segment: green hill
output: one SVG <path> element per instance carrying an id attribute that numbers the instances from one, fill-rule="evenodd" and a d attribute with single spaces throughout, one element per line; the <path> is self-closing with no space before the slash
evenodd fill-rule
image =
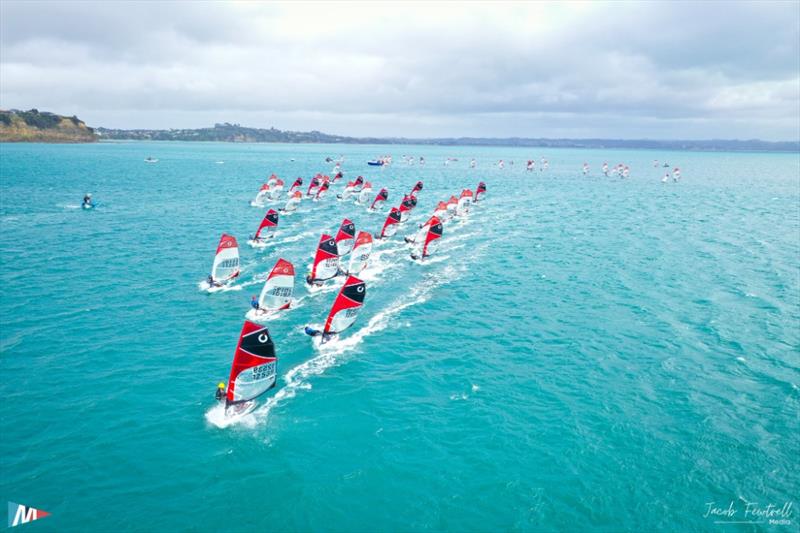
<path id="1" fill-rule="evenodd" d="M 47 112 L 39 112 L 36 108 L 28 111 L 8 110 L 0 110 L 0 142 L 36 142 L 69 143 L 96 142 L 97 136 L 93 129 L 86 126 L 86 124 L 75 116 L 67 117 Z"/>

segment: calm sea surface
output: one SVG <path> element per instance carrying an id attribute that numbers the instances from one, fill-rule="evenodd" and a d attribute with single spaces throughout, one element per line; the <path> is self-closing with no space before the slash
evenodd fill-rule
<path id="1" fill-rule="evenodd" d="M 26 527 L 28 531 L 254 531 L 289 530 L 349 531 L 628 530 L 795 530 L 800 522 L 800 420 L 800 155 L 447 147 L 156 143 L 101 143 L 90 145 L 0 144 L 0 391 L 0 498 L 45 509 L 53 515 Z M 386 186 L 394 206 L 419 178 L 425 182 L 418 208 L 393 240 L 383 245 L 367 275 L 367 301 L 357 322 L 334 348 L 319 352 L 302 332 L 303 325 L 323 322 L 336 292 L 313 294 L 299 284 L 300 305 L 269 324 L 279 354 L 279 381 L 250 424 L 219 430 L 206 421 L 216 383 L 226 378 L 247 305 L 278 256 L 291 260 L 303 276 L 322 231 L 333 231 L 346 215 L 361 229 L 377 232 L 385 216 L 330 196 L 281 219 L 275 245 L 257 252 L 244 244 L 264 213 L 248 203 L 272 171 L 288 182 L 333 169 L 323 158 L 342 154 L 347 178 L 362 174 L 377 188 Z M 484 180 L 489 192 L 467 220 L 448 224 L 436 255 L 427 265 L 412 263 L 400 241 L 444 199 Z M 238 289 L 207 295 L 196 286 L 207 275 L 222 231 L 239 237 L 243 269 Z M 744 500 L 765 506 L 793 502 L 792 526 L 717 525 L 706 504 L 738 508 L 735 519 L 745 521 Z M 681 166 L 682 181 L 663 185 L 653 159 Z M 630 165 L 631 179 L 607 178 L 599 172 L 603 161 Z M 386 152 L 395 155 L 391 168 L 368 167 L 365 161 Z M 524 160 L 545 156 L 550 170 L 526 173 Z M 94 212 L 76 208 L 87 190 L 99 201 Z M 427 165 L 405 165 L 401 155 L 425 156 Z M 500 171 L 495 164 L 500 158 L 517 163 Z M 580 173 L 584 160 L 592 166 L 589 178 Z"/>

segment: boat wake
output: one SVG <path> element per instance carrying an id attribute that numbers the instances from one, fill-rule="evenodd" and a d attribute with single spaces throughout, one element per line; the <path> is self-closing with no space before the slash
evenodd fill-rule
<path id="1" fill-rule="evenodd" d="M 386 308 L 373 316 L 366 325 L 353 333 L 344 337 L 335 337 L 324 344 L 320 344 L 320 337 L 315 337 L 312 342 L 318 355 L 290 369 L 284 376 L 284 385 L 260 407 L 256 408 L 253 413 L 259 424 L 266 423 L 272 409 L 287 400 L 296 396 L 298 391 L 312 389 L 310 378 L 322 374 L 330 368 L 346 362 L 347 358 L 342 356 L 351 352 L 369 336 L 391 327 L 404 327 L 404 324 L 394 319 L 399 313 L 408 308 L 426 302 L 436 288 L 456 279 L 459 271 L 448 265 L 442 272 L 435 276 L 428 276 L 411 289 L 409 293 L 397 299 Z"/>
<path id="2" fill-rule="evenodd" d="M 202 281 L 197 284 L 199 290 L 202 292 L 206 292 L 210 294 L 221 292 L 236 291 L 240 291 L 246 286 L 251 285 L 257 282 L 247 282 L 240 284 L 229 284 L 221 286 L 210 286 L 207 281 Z"/>

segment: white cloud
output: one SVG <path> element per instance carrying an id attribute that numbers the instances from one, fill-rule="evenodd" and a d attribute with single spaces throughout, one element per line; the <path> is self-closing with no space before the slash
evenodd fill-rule
<path id="1" fill-rule="evenodd" d="M 0 9 L 0 106 L 22 108 L 36 107 L 80 116 L 94 125 L 118 127 L 198 127 L 220 120 L 288 129 L 317 129 L 342 134 L 388 136 L 552 136 L 577 135 L 611 137 L 731 137 L 796 138 L 800 116 L 800 3 L 429 3 L 312 3 L 282 4 L 247 2 L 2 2 Z"/>

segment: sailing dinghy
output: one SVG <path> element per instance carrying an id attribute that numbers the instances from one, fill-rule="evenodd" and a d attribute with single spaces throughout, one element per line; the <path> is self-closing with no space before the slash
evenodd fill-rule
<path id="1" fill-rule="evenodd" d="M 339 270 L 339 261 L 338 252 L 334 238 L 327 234 L 323 234 L 320 239 L 313 263 L 311 272 L 306 278 L 306 282 L 310 285 L 321 286 L 324 281 L 335 278 Z"/>
<path id="2" fill-rule="evenodd" d="M 386 188 L 382 188 L 376 196 L 372 204 L 369 209 L 369 211 L 375 211 L 380 210 L 383 205 L 388 199 L 388 191 Z"/>
<path id="3" fill-rule="evenodd" d="M 265 205 L 265 201 L 270 197 L 270 186 L 265 183 L 261 187 L 253 201 L 251 201 L 251 206 L 256 207 L 262 207 Z"/>
<path id="4" fill-rule="evenodd" d="M 392 207 L 387 217 L 383 226 L 380 235 L 376 238 L 384 239 L 392 236 L 396 234 L 399 224 L 401 220 L 399 211 L 396 207 Z"/>
<path id="5" fill-rule="evenodd" d="M 269 239 L 273 238 L 277 229 L 279 220 L 279 216 L 278 212 L 271 208 L 264 217 L 257 231 L 248 242 L 251 247 L 258 248 L 262 248 L 266 246 Z"/>
<path id="6" fill-rule="evenodd" d="M 293 193 L 285 205 L 281 210 L 282 212 L 289 213 L 295 211 L 298 207 L 302 200 L 302 192 L 298 190 Z"/>
<path id="7" fill-rule="evenodd" d="M 474 198 L 474 202 L 476 202 L 476 203 L 481 199 L 482 199 L 486 192 L 487 188 L 486 189 L 486 185 L 482 180 L 478 185 L 475 192 Z"/>
<path id="8" fill-rule="evenodd" d="M 259 296 L 258 301 L 258 308 L 249 310 L 245 318 L 258 321 L 261 318 L 271 315 L 278 311 L 287 309 L 291 306 L 295 277 L 295 271 L 293 266 L 290 262 L 280 258 L 271 270 Z"/>
<path id="9" fill-rule="evenodd" d="M 469 212 L 473 197 L 472 191 L 468 189 L 464 189 L 462 192 L 458 201 L 456 212 L 456 216 L 466 216 Z"/>
<path id="10" fill-rule="evenodd" d="M 357 275 L 368 266 L 373 244 L 373 239 L 370 233 L 363 231 L 359 231 L 353 247 L 346 272 L 340 272 L 341 274 L 352 275 Z"/>
<path id="11" fill-rule="evenodd" d="M 440 220 L 444 220 L 447 216 L 447 202 L 440 201 L 434 211 L 433 215 L 439 218 Z"/>
<path id="12" fill-rule="evenodd" d="M 284 182 L 281 178 L 277 178 L 274 183 L 271 187 L 270 200 L 278 200 L 283 191 L 284 186 Z"/>
<path id="13" fill-rule="evenodd" d="M 326 195 L 330 185 L 328 181 L 323 181 L 319 188 L 318 189 L 316 194 L 314 198 L 314 201 L 318 201 L 320 200 Z"/>
<path id="14" fill-rule="evenodd" d="M 427 221 L 423 224 L 419 226 L 419 229 L 414 236 L 409 237 L 409 236 L 404 237 L 405 242 L 412 244 L 423 241 L 427 235 L 429 229 L 431 225 L 435 221 L 439 221 L 438 217 L 434 215 Z"/>
<path id="15" fill-rule="evenodd" d="M 256 406 L 256 399 L 275 385 L 277 372 L 277 359 L 273 341 L 267 327 L 245 320 L 233 360 L 225 400 L 225 425 L 229 425 L 237 419 L 251 412 Z"/>
<path id="16" fill-rule="evenodd" d="M 399 210 L 400 216 L 400 222 L 405 222 L 408 220 L 410 213 L 413 209 L 416 204 L 416 199 L 410 196 L 406 196 L 401 203 Z"/>
<path id="17" fill-rule="evenodd" d="M 415 260 L 421 260 L 429 256 L 434 250 L 434 242 L 442 236 L 443 230 L 443 226 L 440 220 L 436 217 L 432 217 L 427 227 L 427 231 L 425 235 L 424 239 L 418 239 L 415 249 L 411 252 L 411 258 Z"/>
<path id="18" fill-rule="evenodd" d="M 446 205 L 447 210 L 448 218 L 452 219 L 456 214 L 458 206 L 459 200 L 455 196 L 451 196 Z"/>
<path id="19" fill-rule="evenodd" d="M 288 191 L 288 195 L 291 197 L 296 191 L 300 191 L 300 188 L 303 184 L 303 179 L 300 177 L 298 177 L 291 186 Z"/>
<path id="20" fill-rule="evenodd" d="M 237 240 L 232 235 L 223 234 L 220 239 L 212 266 L 212 270 L 206 282 L 207 289 L 217 288 L 229 283 L 238 276 L 240 272 L 239 265 L 239 254 Z"/>
<path id="21" fill-rule="evenodd" d="M 359 193 L 357 199 L 357 203 L 362 204 L 366 204 L 371 196 L 373 191 L 371 182 L 367 181 L 364 186 Z"/>
<path id="22" fill-rule="evenodd" d="M 323 344 L 327 342 L 335 335 L 339 334 L 350 327 L 355 321 L 364 301 L 366 290 L 365 282 L 354 276 L 349 276 L 337 295 L 322 331 L 306 326 L 305 333 L 313 337 L 321 336 Z"/>
<path id="23" fill-rule="evenodd" d="M 342 222 L 338 231 L 335 237 L 338 255 L 341 257 L 348 254 L 353 248 L 355 236 L 355 227 L 352 221 L 346 218 Z"/>
<path id="24" fill-rule="evenodd" d="M 350 181 L 346 185 L 342 193 L 336 196 L 340 200 L 346 200 L 350 198 L 353 194 L 355 187 L 354 182 Z"/>
<path id="25" fill-rule="evenodd" d="M 310 197 L 312 198 L 315 196 L 320 185 L 319 175 L 313 177 L 311 181 L 307 190 L 306 197 Z"/>

